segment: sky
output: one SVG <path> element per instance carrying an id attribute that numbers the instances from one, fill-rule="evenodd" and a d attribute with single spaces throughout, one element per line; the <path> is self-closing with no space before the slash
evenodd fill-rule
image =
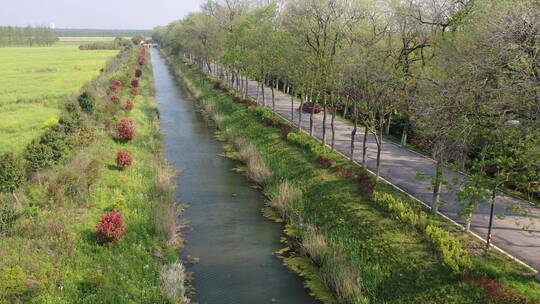
<path id="1" fill-rule="evenodd" d="M 20 26 L 33 25 L 48 25 L 53 24 L 57 28 L 127 29 L 151 29 L 156 26 L 165 24 L 181 18 L 190 12 L 198 11 L 202 0 L 0 0 L 0 25 L 16 25 Z"/>

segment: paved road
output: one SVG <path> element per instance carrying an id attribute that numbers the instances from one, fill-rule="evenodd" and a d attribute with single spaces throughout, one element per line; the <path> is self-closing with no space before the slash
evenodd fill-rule
<path id="1" fill-rule="evenodd" d="M 540 270 L 540 210 L 521 200 L 506 196 L 499 196 L 496 202 L 495 213 L 506 216 L 502 219 L 495 218 L 492 242 L 499 247 L 535 269 Z M 381 157 L 381 176 L 401 189 L 427 204 L 431 204 L 432 192 L 430 188 L 431 178 L 435 170 L 435 164 L 432 159 L 422 156 L 398 145 L 384 141 Z M 352 130 L 352 124 L 346 120 L 336 119 L 335 126 L 335 149 L 350 157 L 350 138 Z M 440 208 L 440 212 L 460 224 L 465 223 L 458 215 L 459 207 L 456 197 L 456 187 L 442 190 L 441 199 L 444 203 Z M 487 234 L 489 219 L 490 207 L 489 203 L 483 203 L 475 210 L 471 227 L 472 231 L 484 238 Z M 291 97 L 282 92 L 275 90 L 275 98 L 276 112 L 286 119 L 291 120 Z M 373 137 L 368 135 L 367 167 L 374 172 L 376 166 L 376 145 Z M 361 163 L 362 153 L 363 130 L 358 130 L 355 145 L 355 160 Z M 322 139 L 322 125 L 323 115 L 319 114 L 314 117 L 314 134 L 317 138 Z M 463 179 L 464 175 L 445 169 L 445 176 L 446 180 Z M 248 90 L 249 95 L 255 99 L 258 87 L 256 81 L 249 81 Z M 522 210 L 526 210 L 527 215 L 513 213 L 509 211 L 510 207 L 517 204 L 521 206 Z M 309 114 L 302 114 L 302 126 L 304 130 L 309 130 Z M 298 123 L 299 108 L 300 102 L 295 100 L 294 109 L 294 124 Z M 265 88 L 265 99 L 267 107 L 271 107 L 271 90 Z M 331 135 L 330 126 L 330 115 L 328 115 L 327 132 L 327 142 L 330 142 Z M 417 171 L 426 174 L 426 180 L 418 180 Z M 262 103 L 262 96 L 258 99 Z"/>

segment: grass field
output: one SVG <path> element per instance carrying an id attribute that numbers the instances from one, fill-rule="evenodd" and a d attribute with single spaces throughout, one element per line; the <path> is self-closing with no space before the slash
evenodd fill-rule
<path id="1" fill-rule="evenodd" d="M 51 47 L 17 47 L 0 49 L 0 72 L 3 81 L 0 82 L 0 153 L 8 151 L 20 151 L 29 141 L 40 133 L 42 124 L 48 120 L 56 118 L 59 112 L 59 100 L 76 92 L 87 81 L 97 75 L 108 59 L 117 53 L 117 51 L 102 50 L 96 51 L 79 51 L 76 45 L 58 45 Z"/>

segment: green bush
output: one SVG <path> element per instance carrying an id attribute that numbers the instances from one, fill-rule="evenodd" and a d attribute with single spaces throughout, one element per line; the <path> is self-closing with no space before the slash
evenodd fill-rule
<path id="1" fill-rule="evenodd" d="M 4 234 L 9 232 L 13 226 L 14 223 L 17 218 L 17 214 L 15 210 L 11 207 L 7 205 L 3 206 L 0 206 L 0 235 Z"/>
<path id="2" fill-rule="evenodd" d="M 0 156 L 0 193 L 13 193 L 24 183 L 25 179 L 25 173 L 23 161 L 12 153 L 6 153 Z"/>
<path id="3" fill-rule="evenodd" d="M 330 158 L 330 150 L 325 146 L 316 140 L 305 134 L 300 133 L 296 132 L 292 132 L 288 134 L 287 139 L 289 142 L 309 151 L 316 156 L 321 156 L 325 157 Z"/>
<path id="4" fill-rule="evenodd" d="M 444 263 L 447 266 L 456 274 L 461 274 L 463 270 L 471 268 L 472 264 L 469 254 L 462 246 L 459 240 L 453 237 L 447 232 L 440 228 L 429 224 L 426 229 L 426 234 L 431 240 L 437 248 L 440 253 Z"/>
<path id="5" fill-rule="evenodd" d="M 422 211 L 416 212 L 409 206 L 405 203 L 391 195 L 392 194 L 375 192 L 373 196 L 373 201 L 378 205 L 384 209 L 392 213 L 394 217 L 422 231 L 424 231 L 428 223 L 428 219 L 426 213 Z"/>
<path id="6" fill-rule="evenodd" d="M 0 269 L 0 301 L 3 296 L 9 299 L 19 297 L 24 295 L 27 291 L 25 281 L 26 277 L 23 270 L 20 266 L 17 265 L 13 266 L 5 266 Z"/>
<path id="7" fill-rule="evenodd" d="M 61 116 L 59 120 L 59 126 L 61 126 L 63 130 L 66 134 L 73 134 L 77 132 L 80 128 L 82 124 L 82 120 L 80 116 L 79 112 L 72 112 L 70 113 L 66 113 Z"/>
<path id="8" fill-rule="evenodd" d="M 24 149 L 23 156 L 26 161 L 27 170 L 31 172 L 36 172 L 53 164 L 54 162 L 54 155 L 51 146 L 40 143 L 40 139 L 35 139 Z"/>
<path id="9" fill-rule="evenodd" d="M 70 139 L 61 129 L 53 128 L 43 134 L 39 139 L 39 143 L 48 146 L 52 151 L 52 159 L 56 162 L 58 161 L 71 150 L 72 146 Z"/>
<path id="10" fill-rule="evenodd" d="M 82 111 L 88 114 L 92 114 L 94 110 L 95 105 L 95 101 L 93 96 L 85 90 L 78 98 L 78 102 L 80 106 Z"/>

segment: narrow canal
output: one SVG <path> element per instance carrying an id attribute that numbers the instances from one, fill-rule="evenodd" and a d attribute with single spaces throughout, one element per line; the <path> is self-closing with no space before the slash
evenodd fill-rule
<path id="1" fill-rule="evenodd" d="M 316 303 L 303 286 L 301 279 L 295 274 L 287 270 L 272 253 L 280 248 L 281 226 L 262 217 L 260 211 L 264 203 L 264 198 L 257 190 L 253 189 L 245 177 L 232 171 L 235 166 L 234 162 L 219 155 L 223 152 L 222 144 L 214 139 L 213 133 L 196 110 L 193 100 L 182 87 L 177 84 L 164 59 L 156 49 L 151 50 L 157 100 L 161 114 L 161 129 L 164 136 L 164 145 L 166 156 L 172 167 L 180 173 L 176 179 L 178 186 L 177 200 L 190 205 L 183 216 L 190 222 L 191 229 L 185 236 L 187 243 L 182 255 L 200 258 L 200 263 L 188 267 L 188 271 L 194 272 L 193 285 L 197 291 L 193 300 L 201 304 L 230 304 L 287 303 L 293 304 Z"/>

